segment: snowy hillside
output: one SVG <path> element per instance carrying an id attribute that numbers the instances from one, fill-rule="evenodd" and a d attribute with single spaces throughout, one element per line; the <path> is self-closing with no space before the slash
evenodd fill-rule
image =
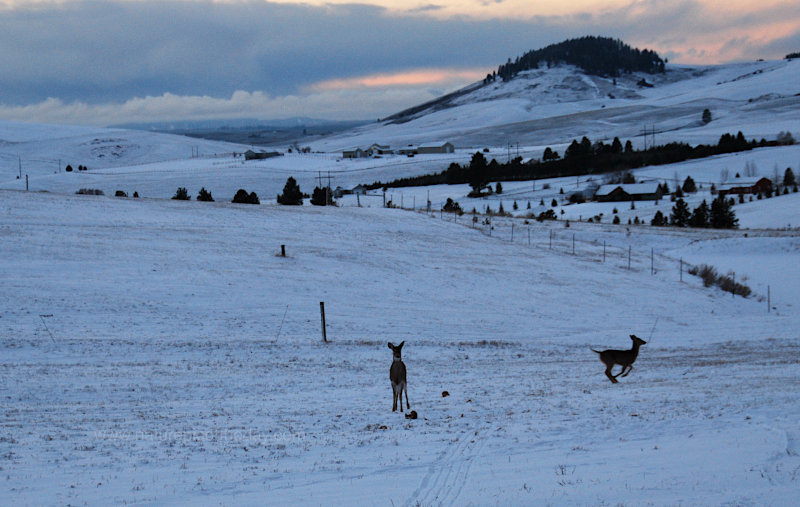
<path id="1" fill-rule="evenodd" d="M 623 491 L 625 504 L 792 504 L 796 496 L 800 430 L 797 286 L 768 313 L 764 300 L 734 298 L 685 274 L 681 282 L 677 262 L 663 247 L 692 249 L 699 259 L 713 263 L 727 251 L 759 253 L 761 261 L 796 259 L 800 245 L 792 238 L 720 232 L 723 243 L 701 242 L 708 232 L 652 230 L 557 224 L 533 225 L 531 245 L 519 228 L 515 239 L 429 216 L 395 209 L 258 206 L 0 191 L 1 308 L 0 504 L 217 503 L 295 505 L 404 505 L 617 504 Z M 411 406 L 420 416 L 413 421 L 391 411 L 388 341 L 404 341 Z M 613 385 L 590 348 L 627 348 L 631 332 L 647 340 L 631 374 Z M 321 343 L 319 301 L 325 301 L 328 344 Z M 653 275 L 649 251 L 658 249 Z M 607 257 L 602 256 L 600 238 L 608 242 Z M 277 256 L 284 243 L 289 257 Z"/>
<path id="2" fill-rule="evenodd" d="M 443 140 L 451 141 L 458 147 L 504 146 L 510 144 L 559 146 L 586 135 L 592 140 L 634 139 L 645 129 L 656 128 L 658 143 L 679 140 L 694 144 L 716 142 L 721 134 L 743 130 L 748 137 L 773 138 L 780 131 L 799 130 L 796 112 L 800 102 L 800 60 L 788 61 L 766 61 L 705 67 L 667 66 L 666 74 L 634 74 L 614 79 L 586 75 L 573 67 L 565 66 L 528 71 L 505 83 L 498 81 L 485 85 L 474 84 L 467 93 L 458 93 L 453 99 L 440 101 L 410 116 L 361 127 L 356 133 L 338 136 L 314 144 L 321 150 L 337 150 L 354 146 L 368 146 L 374 142 L 396 146 Z M 708 126 L 700 122 L 704 108 L 711 109 L 714 120 Z M 637 86 L 641 78 L 652 84 L 652 88 Z"/>
<path id="3" fill-rule="evenodd" d="M 179 136 L 133 130 L 35 124 L 0 120 L 0 184 L 26 174 L 34 178 L 42 176 L 63 173 L 68 164 L 75 168 L 79 165 L 87 166 L 91 170 L 125 166 L 130 166 L 190 158 L 194 156 L 229 155 L 236 151 L 244 151 L 248 147 Z"/>

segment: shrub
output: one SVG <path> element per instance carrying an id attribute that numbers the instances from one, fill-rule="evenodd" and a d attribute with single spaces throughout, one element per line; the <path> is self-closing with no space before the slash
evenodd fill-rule
<path id="1" fill-rule="evenodd" d="M 246 190 L 242 189 L 238 189 L 232 201 L 233 203 L 254 204 L 261 204 L 256 193 L 252 192 L 248 194 Z"/>
<path id="2" fill-rule="evenodd" d="M 65 169 L 66 172 L 72 172 L 73 170 L 72 166 L 68 164 Z"/>
<path id="3" fill-rule="evenodd" d="M 104 195 L 103 191 L 99 189 L 90 189 L 84 188 L 77 191 L 76 194 L 83 195 Z"/>
<path id="4" fill-rule="evenodd" d="M 125 192 L 121 190 L 117 190 L 115 193 L 115 197 L 128 197 L 128 194 Z"/>
<path id="5" fill-rule="evenodd" d="M 179 187 L 176 192 L 174 196 L 171 198 L 174 200 L 190 200 L 190 197 L 186 188 L 184 187 Z"/>
<path id="6" fill-rule="evenodd" d="M 752 294 L 752 290 L 747 286 L 739 282 L 735 282 L 733 272 L 726 275 L 719 275 L 715 268 L 704 264 L 698 267 L 694 266 L 688 270 L 689 274 L 700 277 L 705 287 L 717 286 L 724 291 L 747 298 Z"/>
<path id="7" fill-rule="evenodd" d="M 541 222 L 545 220 L 556 220 L 557 218 L 556 214 L 555 214 L 554 210 L 550 209 L 540 213 L 536 218 L 539 222 Z"/>
<path id="8" fill-rule="evenodd" d="M 134 198 L 139 198 L 139 196 L 138 191 L 135 191 L 133 195 Z"/>
<path id="9" fill-rule="evenodd" d="M 569 195 L 569 202 L 573 204 L 579 204 L 584 203 L 587 201 L 586 200 L 583 193 L 581 192 L 575 192 Z"/>
<path id="10" fill-rule="evenodd" d="M 619 215 L 615 215 L 613 220 L 613 224 L 620 224 L 621 221 Z"/>
<path id="11" fill-rule="evenodd" d="M 446 212 L 457 213 L 458 215 L 462 215 L 463 211 L 458 202 L 454 201 L 448 197 L 447 200 L 442 209 Z"/>
<path id="12" fill-rule="evenodd" d="M 197 201 L 209 202 L 213 202 L 214 200 L 211 193 L 208 191 L 203 187 L 202 187 L 198 194 L 197 198 Z"/>

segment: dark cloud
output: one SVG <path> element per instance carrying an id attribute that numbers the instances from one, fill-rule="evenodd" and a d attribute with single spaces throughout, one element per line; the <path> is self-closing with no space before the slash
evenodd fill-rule
<path id="1" fill-rule="evenodd" d="M 258 3 L 166 2 L 89 2 L 64 4 L 42 9 L 6 11 L 0 20 L 0 49 L 5 66 L 0 81 L 5 103 L 20 104 L 52 96 L 68 100 L 108 101 L 126 99 L 134 95 L 189 94 L 228 95 L 236 90 L 265 90 L 275 94 L 292 93 L 308 84 L 333 77 L 345 77 L 410 68 L 448 66 L 495 66 L 508 49 L 505 39 L 524 37 L 523 23 L 499 25 L 489 22 L 439 21 L 419 16 L 388 16 L 382 8 L 360 5 L 316 7 L 302 5 Z"/>
<path id="2" fill-rule="evenodd" d="M 55 97 L 47 106 L 77 102 L 88 104 L 118 104 L 138 98 L 169 96 L 171 104 L 195 103 L 173 99 L 177 97 L 231 98 L 235 91 L 266 93 L 271 102 L 281 97 L 302 96 L 309 85 L 323 81 L 424 68 L 485 68 L 486 72 L 528 50 L 573 37 L 595 35 L 618 37 L 633 45 L 653 49 L 675 61 L 685 58 L 716 58 L 699 41 L 720 34 L 719 45 L 737 58 L 779 58 L 788 52 L 798 50 L 798 33 L 773 41 L 748 35 L 752 27 L 800 17 L 800 5 L 764 8 L 751 15 L 716 12 L 696 1 L 664 2 L 660 0 L 640 0 L 620 9 L 563 16 L 478 20 L 463 17 L 437 18 L 426 15 L 442 7 L 433 3 L 405 13 L 388 12 L 383 8 L 361 4 L 314 6 L 303 4 L 275 4 L 251 1 L 234 3 L 89 0 L 59 4 L 40 4 L 24 8 L 4 8 L 0 17 L 1 105 L 9 107 L 38 104 Z M 411 105 L 384 101 L 382 116 Z"/>

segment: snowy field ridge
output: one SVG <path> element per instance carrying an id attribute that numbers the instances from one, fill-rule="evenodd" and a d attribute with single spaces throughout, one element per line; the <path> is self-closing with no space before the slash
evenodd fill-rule
<path id="1" fill-rule="evenodd" d="M 583 239 L 573 256 L 569 229 L 560 224 L 533 225 L 533 246 L 520 233 L 516 241 L 426 214 L 393 209 L 260 206 L 0 191 L 2 276 L 1 446 L 2 504 L 153 503 L 436 505 L 585 504 L 792 504 L 796 498 L 800 453 L 800 423 L 796 293 L 768 314 L 761 298 L 734 298 L 685 274 L 680 282 L 675 258 L 660 248 L 655 274 L 651 274 L 652 228 L 610 229 L 608 259 L 601 261 L 596 227 L 572 226 Z M 415 422 L 391 411 L 388 341 L 403 341 Z M 611 385 L 591 348 L 627 348 L 630 333 L 648 339 L 630 375 Z M 705 261 L 733 249 L 797 258 L 797 242 L 789 241 L 790 253 L 776 253 L 778 238 L 729 233 L 718 251 L 705 242 Z M 691 248 L 704 233 L 688 231 L 664 239 L 673 248 Z M 319 301 L 325 301 L 328 345 L 320 337 Z M 552 231 L 558 238 L 552 250 L 542 240 Z M 626 245 L 637 253 L 627 269 Z"/>

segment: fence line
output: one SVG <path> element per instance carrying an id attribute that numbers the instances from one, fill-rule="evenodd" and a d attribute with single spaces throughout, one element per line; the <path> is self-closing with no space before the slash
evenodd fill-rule
<path id="1" fill-rule="evenodd" d="M 633 250 L 633 245 L 619 246 L 608 244 L 606 240 L 580 240 L 577 233 L 569 230 L 569 221 L 554 221 L 565 224 L 565 230 L 557 230 L 547 226 L 538 229 L 546 228 L 548 232 L 546 239 L 541 234 L 539 238 L 531 232 L 535 230 L 530 222 L 523 225 L 527 228 L 526 233 L 519 233 L 520 226 L 514 218 L 493 216 L 464 214 L 461 218 L 457 213 L 439 211 L 441 219 L 468 226 L 481 232 L 485 235 L 517 245 L 522 244 L 534 248 L 540 248 L 595 261 L 599 263 L 616 262 L 619 268 L 642 273 L 648 268 L 652 277 L 661 271 L 668 272 L 674 269 L 676 277 L 683 284 L 683 271 L 698 268 L 682 259 L 675 259 L 663 254 L 656 254 L 656 249 L 651 246 L 649 254 Z M 766 297 L 767 311 L 769 312 L 773 304 L 769 289 Z M 732 297 L 736 298 L 736 293 L 732 292 Z M 503 227 L 508 230 L 502 232 Z"/>

